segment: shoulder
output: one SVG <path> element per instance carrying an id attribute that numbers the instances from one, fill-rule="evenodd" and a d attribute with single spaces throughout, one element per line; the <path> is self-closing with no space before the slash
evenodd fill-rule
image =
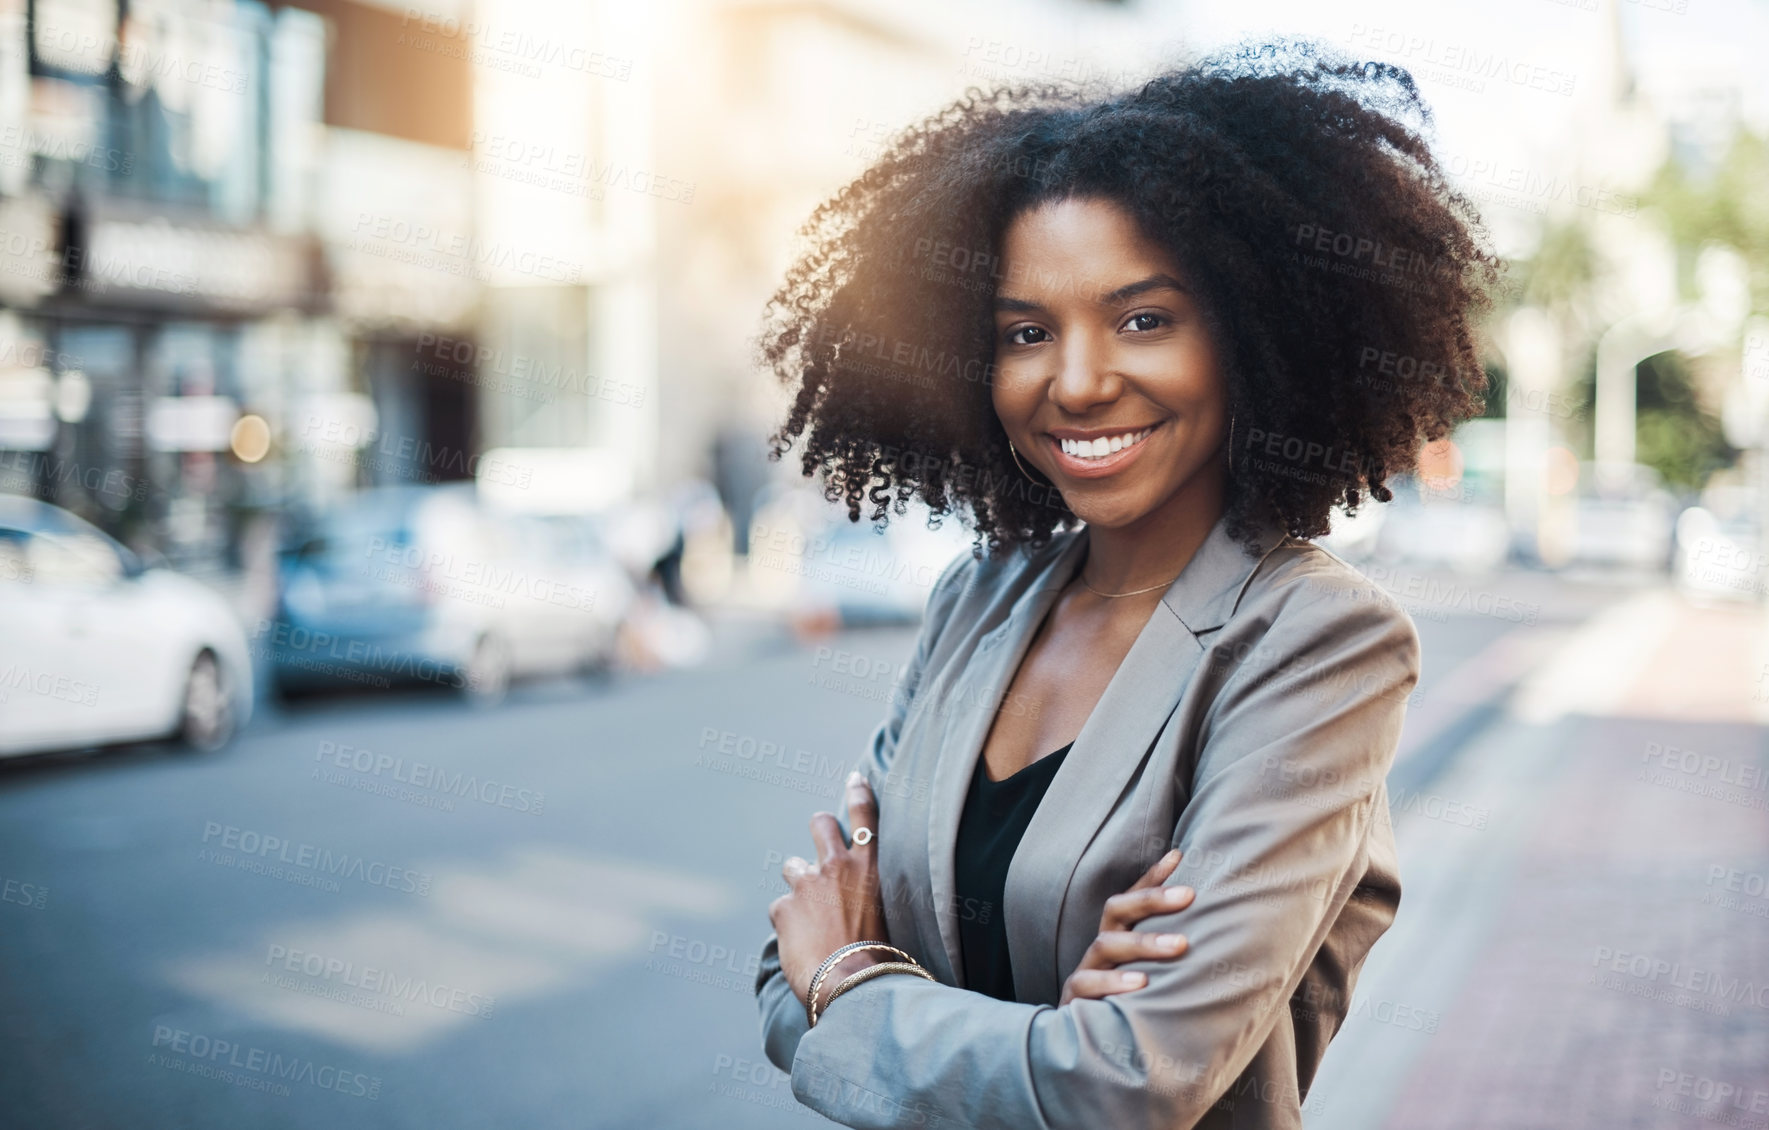
<path id="1" fill-rule="evenodd" d="M 1309 540 L 1287 537 L 1271 550 L 1254 569 L 1224 636 L 1260 635 L 1291 649 L 1351 651 L 1374 640 L 1390 651 L 1386 657 L 1417 669 L 1419 644 L 1413 619 L 1392 595 L 1344 560 Z"/>

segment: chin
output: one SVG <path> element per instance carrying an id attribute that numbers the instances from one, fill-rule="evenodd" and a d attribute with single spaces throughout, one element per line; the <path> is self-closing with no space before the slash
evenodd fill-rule
<path id="1" fill-rule="evenodd" d="M 1065 501 L 1074 514 L 1089 525 L 1109 529 L 1130 526 L 1151 513 L 1154 508 L 1152 504 L 1145 501 L 1106 499 L 1071 499 L 1065 496 Z"/>

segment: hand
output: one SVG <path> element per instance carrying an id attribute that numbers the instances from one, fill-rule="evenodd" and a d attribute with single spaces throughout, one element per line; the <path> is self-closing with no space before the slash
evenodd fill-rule
<path id="1" fill-rule="evenodd" d="M 1185 936 L 1131 930 L 1135 924 L 1151 916 L 1168 913 L 1190 905 L 1195 895 L 1190 887 L 1165 887 L 1161 885 L 1177 866 L 1182 854 L 1176 849 L 1161 858 L 1125 892 L 1110 897 L 1105 904 L 1098 936 L 1085 953 L 1081 962 L 1065 982 L 1059 1005 L 1065 1005 L 1078 998 L 1095 999 L 1140 988 L 1148 982 L 1146 974 L 1136 971 L 1116 972 L 1117 965 L 1140 960 L 1171 960 L 1185 954 L 1189 945 Z"/>
<path id="2" fill-rule="evenodd" d="M 802 1002 L 817 967 L 835 950 L 857 940 L 886 940 L 882 899 L 877 874 L 877 839 L 865 845 L 846 846 L 840 825 L 832 814 L 820 811 L 811 817 L 810 828 L 820 856 L 815 864 L 795 856 L 785 860 L 781 871 L 791 889 L 770 905 L 770 918 L 778 939 L 778 957 L 795 996 Z M 874 797 L 864 778 L 856 771 L 847 780 L 848 827 L 878 829 Z M 867 951 L 849 956 L 827 975 L 821 997 L 844 975 L 883 959 L 882 951 Z"/>

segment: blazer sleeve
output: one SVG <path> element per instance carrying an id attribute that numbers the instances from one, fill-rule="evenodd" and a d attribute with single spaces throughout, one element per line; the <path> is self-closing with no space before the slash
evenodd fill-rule
<path id="1" fill-rule="evenodd" d="M 973 559 L 967 551 L 949 562 L 931 589 L 918 634 L 916 648 L 894 692 L 885 718 L 873 729 L 860 767 L 877 797 L 883 797 L 886 774 L 893 759 L 908 706 L 918 688 L 935 641 L 962 587 L 956 581 Z M 782 1072 L 791 1072 L 797 1046 L 808 1027 L 804 1006 L 794 994 L 779 963 L 777 935 L 771 931 L 762 951 L 756 982 L 765 1055 Z"/>
<path id="2" fill-rule="evenodd" d="M 1366 834 L 1397 744 L 1406 700 L 1418 677 L 1418 638 L 1410 619 L 1396 606 L 1354 600 L 1304 584 L 1297 586 L 1254 652 L 1229 667 L 1204 725 L 1192 794 L 1178 821 L 1173 842 L 1186 854 L 1169 885 L 1191 885 L 1198 892 L 1191 908 L 1145 920 L 1137 929 L 1185 933 L 1191 946 L 1180 959 L 1130 963 L 1150 976 L 1142 990 L 1057 1007 L 1000 1001 L 974 992 L 901 975 L 879 977 L 850 990 L 798 1041 L 791 1086 L 803 1104 L 848 1127 L 959 1126 L 988 1130 L 1190 1127 L 1228 1091 L 1263 1045 L 1367 865 Z"/>

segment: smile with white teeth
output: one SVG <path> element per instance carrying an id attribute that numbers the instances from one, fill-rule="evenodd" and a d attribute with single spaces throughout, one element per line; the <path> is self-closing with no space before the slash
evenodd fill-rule
<path id="1" fill-rule="evenodd" d="M 1153 426 L 1136 432 L 1107 437 L 1100 437 L 1090 441 L 1086 440 L 1064 439 L 1059 440 L 1063 452 L 1073 457 L 1084 459 L 1099 458 L 1115 453 L 1139 443 L 1153 431 Z"/>

